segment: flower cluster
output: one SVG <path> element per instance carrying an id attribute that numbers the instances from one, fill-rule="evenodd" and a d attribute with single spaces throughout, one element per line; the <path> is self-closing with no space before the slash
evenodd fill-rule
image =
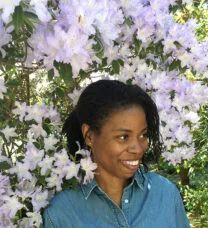
<path id="1" fill-rule="evenodd" d="M 35 34 L 34 32 L 29 40 L 28 40 L 31 46 L 35 48 L 34 53 L 36 60 L 44 60 L 44 63 L 47 69 L 52 69 L 54 60 L 58 62 L 70 63 L 72 67 L 74 77 L 77 77 L 80 70 L 88 70 L 88 65 L 92 63 L 92 61 L 97 59 L 95 55 L 94 56 L 93 45 L 97 42 L 91 37 L 95 37 L 96 33 L 96 29 L 99 29 L 99 33 L 103 42 L 108 45 L 119 36 L 120 29 L 119 25 L 123 23 L 124 19 L 118 4 L 112 0 L 110 4 L 106 1 L 78 1 L 74 0 L 67 4 L 62 0 L 59 5 L 60 10 L 56 12 L 56 21 L 51 21 L 47 24 L 38 25 Z"/>
<path id="2" fill-rule="evenodd" d="M 207 57 L 208 41 L 202 42 L 198 41 L 195 35 L 196 25 L 196 21 L 192 19 L 183 24 L 178 24 L 174 19 L 174 15 L 169 13 L 169 6 L 177 3 L 174 1 L 164 1 L 154 0 L 150 2 L 138 0 L 124 1 L 99 1 L 93 0 L 91 1 L 70 1 L 70 4 L 60 1 L 59 5 L 59 9 L 54 12 L 56 19 L 37 26 L 35 32 L 28 41 L 34 49 L 33 53 L 36 60 L 43 60 L 45 65 L 48 70 L 54 67 L 54 60 L 58 62 L 71 63 L 74 78 L 78 76 L 80 70 L 87 70 L 94 61 L 100 63 L 100 61 L 97 57 L 98 53 L 103 51 L 103 57 L 107 57 L 107 63 L 110 64 L 114 60 L 121 59 L 126 60 L 132 52 L 133 37 L 136 37 L 141 43 L 141 48 L 147 49 L 152 43 L 156 44 L 160 42 L 164 57 L 170 55 L 165 62 L 169 64 L 179 59 L 182 68 L 186 66 L 198 72 L 207 72 Z M 99 41 L 103 49 L 94 51 L 94 47 Z M 126 18 L 130 21 L 131 25 L 127 25 Z"/>
<path id="3" fill-rule="evenodd" d="M 4 94 L 7 90 L 5 85 L 4 78 L 2 77 L 0 77 L 0 99 L 3 99 L 3 92 Z"/>
<path id="4" fill-rule="evenodd" d="M 42 22 L 48 22 L 50 19 L 51 21 L 51 16 L 49 12 L 48 13 L 47 4 L 48 0 L 27 0 L 26 3 L 29 3 L 30 7 L 30 10 L 35 12 L 38 16 Z M 10 20 L 11 22 L 11 14 L 13 14 L 15 10 L 15 7 L 19 5 L 21 1 L 22 0 L 11 0 L 9 1 L 1 1 L 0 4 L 0 9 L 2 9 L 2 18 L 5 23 L 8 23 Z"/>
<path id="5" fill-rule="evenodd" d="M 3 22 L 0 14 L 0 38 L 1 36 L 0 43 L 0 55 L 1 53 L 2 57 L 5 57 L 6 55 L 6 53 L 4 49 L 3 50 L 3 46 L 7 44 L 12 40 L 12 36 L 9 34 L 9 30 L 8 30 L 4 27 Z"/>
<path id="6" fill-rule="evenodd" d="M 55 76 L 62 73 L 58 72 L 57 64 L 71 65 L 73 77 L 81 77 L 81 71 L 104 71 L 108 77 L 139 85 L 151 95 L 157 105 L 161 121 L 161 131 L 166 149 L 162 156 L 173 165 L 178 164 L 193 157 L 195 152 L 191 131 L 198 126 L 199 119 L 198 112 L 201 105 L 207 104 L 208 88 L 200 80 L 205 78 L 208 70 L 208 39 L 202 42 L 197 39 L 195 34 L 197 23 L 193 18 L 181 24 L 176 21 L 171 10 L 179 2 L 175 0 L 128 0 L 85 0 L 62 0 L 58 1 L 36 0 L 12 0 L 0 2 L 0 60 L 10 54 L 6 52 L 12 44 L 13 26 L 12 15 L 15 11 L 15 7 L 20 6 L 23 12 L 22 17 L 31 27 L 23 38 L 27 48 L 25 67 L 31 67 L 34 62 L 43 64 L 46 70 L 54 69 Z M 41 210 L 47 206 L 49 200 L 55 193 L 65 188 L 73 186 L 77 180 L 87 183 L 93 178 L 96 165 L 91 161 L 89 152 L 79 149 L 77 154 L 84 156 L 79 163 L 73 158 L 68 155 L 60 140 L 60 116 L 55 107 L 42 104 L 29 105 L 16 101 L 12 114 L 15 120 L 15 125 L 5 125 L 1 122 L 0 131 L 0 164 L 2 172 L 0 174 L 0 227 L 12 227 L 18 225 L 22 227 L 39 227 L 41 223 Z M 4 78 L 0 76 L 0 99 L 3 99 L 7 91 Z M 75 106 L 80 92 L 76 89 L 69 96 Z M 39 22 L 25 19 L 28 12 L 37 15 Z M 183 5 L 192 4 L 192 0 L 183 0 Z M 87 80 L 94 80 L 92 74 Z"/>
<path id="7" fill-rule="evenodd" d="M 0 227 L 14 227 L 18 225 L 21 227 L 39 227 L 42 223 L 41 210 L 47 206 L 51 197 L 57 192 L 70 187 L 74 183 L 78 182 L 89 183 L 94 177 L 94 171 L 98 166 L 92 162 L 89 151 L 78 149 L 77 154 L 83 155 L 79 163 L 75 158 L 69 156 L 65 148 L 58 149 L 58 145 L 61 141 L 58 129 L 60 122 L 60 118 L 58 112 L 52 106 L 40 105 L 27 106 L 25 103 L 21 104 L 16 101 L 16 107 L 13 112 L 18 118 L 20 123 L 27 124 L 28 128 L 27 134 L 25 139 L 21 138 L 24 136 L 18 134 L 16 128 L 7 126 L 0 131 L 2 138 L 4 142 L 0 149 L 3 149 L 3 145 L 10 147 L 13 143 L 18 144 L 20 137 L 22 142 L 26 142 L 22 147 L 22 151 L 17 152 L 13 155 L 9 154 L 9 150 L 4 150 L 7 156 L 2 154 L 3 150 L 0 150 L 0 165 L 7 164 L 10 168 L 0 173 Z M 50 119 L 50 126 L 53 126 L 53 131 L 49 133 L 44 128 L 45 120 Z M 18 150 L 17 146 L 13 148 L 12 154 Z"/>

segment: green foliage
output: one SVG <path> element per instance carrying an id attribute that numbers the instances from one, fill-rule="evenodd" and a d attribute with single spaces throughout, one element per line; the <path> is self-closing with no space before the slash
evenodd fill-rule
<path id="1" fill-rule="evenodd" d="M 73 179 L 65 180 L 63 181 L 62 188 L 63 190 L 67 190 L 72 188 L 75 189 L 79 186 L 78 185 L 76 178 L 71 178 Z"/>
<path id="2" fill-rule="evenodd" d="M 68 83 L 72 82 L 72 69 L 71 64 L 67 64 L 62 62 L 56 62 L 55 60 L 54 65 L 58 71 L 60 75 L 60 76 L 64 81 L 65 83 L 70 84 Z"/>
<path id="3" fill-rule="evenodd" d="M 19 34 L 20 29 L 22 26 L 24 22 L 24 13 L 22 7 L 19 5 L 18 7 L 17 5 L 13 14 L 13 19 L 12 21 L 15 28 L 16 35 L 17 34 Z"/>
<path id="4" fill-rule="evenodd" d="M 195 0 L 193 6 L 187 6 L 180 4 L 176 6 L 175 6 L 171 9 L 173 13 L 174 11 L 176 21 L 177 21 L 183 24 L 184 23 L 190 19 L 196 19 L 197 24 L 197 28 L 196 33 L 199 40 L 205 40 L 208 34 L 208 5 L 206 0 Z"/>
<path id="5" fill-rule="evenodd" d="M 9 169 L 10 168 L 12 167 L 9 165 L 10 164 L 5 161 L 2 162 L 0 162 L 0 171 L 4 171 Z"/>
<path id="6" fill-rule="evenodd" d="M 120 65 L 118 60 L 113 60 L 112 65 L 113 70 L 113 74 L 119 74 L 120 70 Z"/>
<path id="7" fill-rule="evenodd" d="M 200 113 L 201 118 L 200 121 L 200 125 L 199 129 L 195 130 L 193 133 L 194 140 L 197 151 L 196 156 L 188 163 L 189 169 L 190 186 L 185 186 L 181 187 L 181 191 L 184 197 L 185 204 L 186 208 L 190 215 L 190 217 L 199 218 L 195 222 L 197 226 L 197 222 L 201 224 L 201 227 L 208 227 L 208 136 L 208 106 L 201 108 Z"/>

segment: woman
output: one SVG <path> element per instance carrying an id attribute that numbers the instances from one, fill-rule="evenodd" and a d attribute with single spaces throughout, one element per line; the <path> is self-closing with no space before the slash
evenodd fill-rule
<path id="1" fill-rule="evenodd" d="M 77 140 L 83 148 L 87 147 L 91 150 L 92 158 L 97 164 L 96 176 L 92 182 L 86 185 L 80 184 L 78 189 L 63 191 L 55 196 L 50 205 L 44 212 L 44 227 L 50 227 L 69 228 L 74 227 L 78 228 L 87 227 L 109 228 L 113 227 L 150 228 L 185 228 L 190 227 L 188 222 L 180 195 L 175 185 L 170 182 L 162 176 L 147 171 L 147 167 L 145 163 L 145 158 L 149 149 L 156 160 L 161 152 L 161 146 L 159 130 L 159 119 L 156 106 L 148 94 L 136 85 L 127 85 L 119 81 L 101 80 L 89 85 L 82 93 L 75 109 L 70 115 L 66 121 L 63 129 L 67 135 L 69 150 L 73 155 L 77 150 Z"/>

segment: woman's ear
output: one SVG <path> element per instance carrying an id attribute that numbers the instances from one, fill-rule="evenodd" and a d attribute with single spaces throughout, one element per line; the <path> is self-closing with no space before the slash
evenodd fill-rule
<path id="1" fill-rule="evenodd" d="M 92 130 L 91 130 L 89 125 L 84 123 L 85 124 L 82 124 L 81 128 L 82 134 L 86 144 L 86 146 L 87 144 L 90 148 L 92 144 L 92 140 L 93 134 Z"/>

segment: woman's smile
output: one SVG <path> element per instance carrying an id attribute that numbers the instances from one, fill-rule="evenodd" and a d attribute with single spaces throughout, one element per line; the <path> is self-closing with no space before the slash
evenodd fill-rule
<path id="1" fill-rule="evenodd" d="M 127 168 L 132 171 L 136 171 L 139 167 L 139 160 L 129 161 L 125 160 L 127 161 L 122 161 L 121 163 Z"/>

